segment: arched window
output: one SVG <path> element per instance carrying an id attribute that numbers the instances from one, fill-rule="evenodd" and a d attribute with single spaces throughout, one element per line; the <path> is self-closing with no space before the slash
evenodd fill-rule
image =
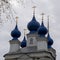
<path id="1" fill-rule="evenodd" d="M 33 38 L 30 38 L 30 44 L 33 44 Z"/>

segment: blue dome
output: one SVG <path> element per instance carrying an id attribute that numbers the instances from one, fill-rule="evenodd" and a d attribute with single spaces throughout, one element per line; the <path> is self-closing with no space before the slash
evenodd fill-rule
<path id="1" fill-rule="evenodd" d="M 18 29 L 17 25 L 16 25 L 14 30 L 11 32 L 11 36 L 13 37 L 13 40 L 17 40 L 21 35 L 21 33 Z"/>
<path id="2" fill-rule="evenodd" d="M 40 25 L 36 20 L 35 16 L 33 16 L 32 21 L 29 22 L 27 26 L 28 30 L 31 32 L 36 32 Z"/>
<path id="3" fill-rule="evenodd" d="M 24 38 L 22 42 L 21 41 L 21 46 L 22 48 L 26 47 L 26 43 L 27 44 L 25 36 L 24 37 Z"/>
<path id="4" fill-rule="evenodd" d="M 48 48 L 51 48 L 52 43 L 53 45 L 53 40 L 51 38 L 49 34 L 48 35 L 47 37 L 48 41 Z"/>
<path id="5" fill-rule="evenodd" d="M 44 25 L 43 20 L 42 23 L 38 30 L 38 34 L 41 36 L 45 36 L 45 35 L 48 31 L 46 27 Z"/>

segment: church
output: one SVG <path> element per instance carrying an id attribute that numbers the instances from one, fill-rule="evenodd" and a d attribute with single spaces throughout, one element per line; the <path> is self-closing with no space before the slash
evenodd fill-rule
<path id="1" fill-rule="evenodd" d="M 4 55 L 5 60 L 56 60 L 56 51 L 53 47 L 52 49 L 53 41 L 53 40 L 50 35 L 49 30 L 49 16 L 48 19 L 48 25 L 47 23 L 48 27 L 48 28 L 45 27 L 43 19 L 44 13 L 42 13 L 42 19 L 41 24 L 36 20 L 35 11 L 35 10 L 34 8 L 32 20 L 28 23 L 27 28 L 29 31 L 30 32 L 26 34 L 27 38 L 26 39 L 25 34 L 23 39 L 21 43 L 19 39 L 17 39 L 21 36 L 21 32 L 19 31 L 17 22 L 16 20 L 16 25 L 13 31 L 11 31 L 11 33 L 12 39 L 9 41 L 10 45 L 10 49 L 8 53 Z"/>

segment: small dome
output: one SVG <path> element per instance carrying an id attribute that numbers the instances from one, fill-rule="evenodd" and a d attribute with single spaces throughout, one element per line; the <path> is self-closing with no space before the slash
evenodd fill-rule
<path id="1" fill-rule="evenodd" d="M 11 36 L 13 37 L 13 40 L 17 40 L 21 35 L 21 33 L 18 29 L 17 25 L 16 25 L 14 30 L 11 32 Z"/>
<path id="2" fill-rule="evenodd" d="M 48 48 L 51 48 L 52 43 L 53 45 L 53 40 L 51 38 L 49 34 L 48 35 L 47 37 L 48 41 Z"/>
<path id="3" fill-rule="evenodd" d="M 38 34 L 41 36 L 45 36 L 45 35 L 48 31 L 46 27 L 44 25 L 43 20 L 42 23 L 38 30 Z"/>
<path id="4" fill-rule="evenodd" d="M 26 47 L 26 43 L 27 45 L 25 35 L 24 38 L 22 42 L 21 41 L 21 46 L 22 48 Z"/>
<path id="5" fill-rule="evenodd" d="M 29 22 L 27 26 L 28 30 L 31 32 L 36 32 L 40 25 L 36 20 L 35 16 L 33 16 L 32 21 Z"/>

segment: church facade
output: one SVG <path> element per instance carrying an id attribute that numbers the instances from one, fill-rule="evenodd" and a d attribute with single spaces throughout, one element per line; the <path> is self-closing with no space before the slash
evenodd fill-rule
<path id="1" fill-rule="evenodd" d="M 21 36 L 21 33 L 18 28 L 17 23 L 16 24 L 15 28 L 14 29 L 11 33 L 11 35 L 13 38 L 13 39 L 9 41 L 10 45 L 10 49 L 8 53 L 4 55 L 5 60 L 56 60 L 56 52 L 54 48 L 52 48 L 53 43 L 53 39 L 50 37 L 49 30 L 49 18 L 48 21 L 48 29 L 45 27 L 43 19 L 43 15 L 42 18 L 41 26 L 40 24 L 36 19 L 35 14 L 33 14 L 33 16 L 32 20 L 28 23 L 27 27 L 29 31 L 29 32 L 26 36 L 27 36 L 27 40 L 26 38 L 25 35 L 22 42 L 20 42 L 18 38 Z"/>

